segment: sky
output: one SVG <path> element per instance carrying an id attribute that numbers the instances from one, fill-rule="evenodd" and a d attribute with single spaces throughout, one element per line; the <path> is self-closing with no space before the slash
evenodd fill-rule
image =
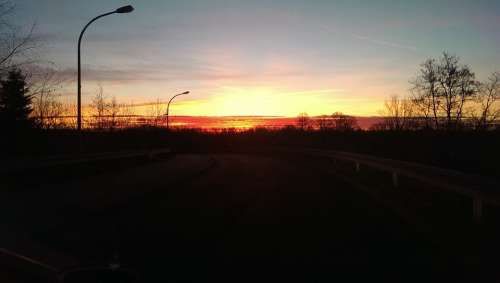
<path id="1" fill-rule="evenodd" d="M 189 95 L 179 97 L 171 109 L 178 115 L 244 115 L 295 116 L 303 111 L 311 115 L 329 114 L 338 111 L 354 115 L 370 116 L 378 114 L 385 99 L 392 95 L 408 96 L 410 86 L 409 81 L 417 75 L 419 64 L 429 57 L 439 57 L 443 50 L 455 54 L 475 71 L 478 79 L 484 79 L 492 72 L 500 69 L 500 1 L 453 1 L 447 0 L 431 1 L 281 0 L 224 1 L 220 0 L 142 0 L 138 1 L 92 0 L 79 1 L 59 0 L 16 0 L 16 13 L 14 19 L 17 25 L 26 27 L 36 22 L 36 35 L 43 43 L 43 59 L 52 62 L 61 73 L 76 77 L 76 47 L 78 35 L 85 24 L 95 16 L 128 4 L 134 5 L 135 11 L 129 14 L 114 14 L 98 20 L 88 28 L 82 43 L 83 81 L 83 101 L 88 104 L 101 85 L 107 97 L 115 97 L 120 103 L 142 103 L 156 100 L 167 101 L 174 94 L 189 90 Z M 65 89 L 65 96 L 76 101 L 76 81 Z"/>

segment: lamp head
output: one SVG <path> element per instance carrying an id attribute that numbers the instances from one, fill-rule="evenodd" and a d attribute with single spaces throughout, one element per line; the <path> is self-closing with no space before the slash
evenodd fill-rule
<path id="1" fill-rule="evenodd" d="M 183 95 L 191 93 L 189 92 L 191 91 L 186 91 L 180 94 L 182 94 Z"/>
<path id="2" fill-rule="evenodd" d="M 133 6 L 129 5 L 125 6 L 119 8 L 114 11 L 117 13 L 129 13 L 133 11 L 134 10 Z"/>

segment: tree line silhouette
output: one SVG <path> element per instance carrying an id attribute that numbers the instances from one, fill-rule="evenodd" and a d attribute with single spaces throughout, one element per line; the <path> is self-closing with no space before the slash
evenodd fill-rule
<path id="1" fill-rule="evenodd" d="M 330 115 L 322 115 L 314 117 L 309 117 L 307 113 L 303 112 L 298 115 L 296 119 L 296 127 L 303 131 L 319 130 L 320 131 L 330 131 L 332 130 L 344 132 L 359 130 L 360 128 L 358 124 L 357 120 L 354 116 L 346 115 L 340 112 L 335 112 Z"/>
<path id="2" fill-rule="evenodd" d="M 373 130 L 417 130 L 421 129 L 428 130 L 445 130 L 445 131 L 470 129 L 479 130 L 490 130 L 499 128 L 500 108 L 500 72 L 494 72 L 484 81 L 478 81 L 474 73 L 468 65 L 461 64 L 458 56 L 444 52 L 441 57 L 437 59 L 431 58 L 422 63 L 417 77 L 411 81 L 411 96 L 402 98 L 394 96 L 385 102 L 383 111 L 384 121 L 374 126 Z"/>
<path id="3" fill-rule="evenodd" d="M 498 130 L 500 126 L 500 71 L 493 72 L 485 81 L 477 80 L 475 74 L 468 65 L 461 64 L 458 56 L 444 52 L 440 58 L 429 58 L 420 65 L 420 69 L 415 79 L 411 80 L 410 94 L 402 97 L 395 95 L 386 100 L 380 113 L 383 120 L 371 126 L 369 130 L 380 131 L 434 130 L 441 131 L 476 130 Z M 336 112 L 330 116 L 325 115 L 317 117 L 313 120 L 305 113 L 300 113 L 297 117 L 297 127 L 301 129 L 335 130 L 348 131 L 359 129 L 356 122 L 355 117 Z"/>

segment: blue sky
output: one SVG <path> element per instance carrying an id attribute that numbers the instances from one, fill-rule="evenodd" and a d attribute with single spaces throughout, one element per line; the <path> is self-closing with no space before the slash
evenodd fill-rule
<path id="1" fill-rule="evenodd" d="M 143 102 L 157 99 L 166 100 L 170 95 L 187 89 L 193 92 L 178 103 L 177 113 L 189 115 L 295 115 L 299 112 L 307 112 L 314 115 L 342 111 L 350 114 L 375 115 L 386 97 L 394 94 L 406 95 L 410 86 L 408 82 L 418 72 L 418 65 L 428 57 L 436 57 L 446 50 L 461 57 L 463 63 L 469 64 L 481 80 L 500 67 L 500 1 L 295 1 L 212 1 L 208 0 L 158 1 L 107 1 L 16 0 L 16 23 L 25 26 L 37 21 L 37 33 L 44 42 L 44 58 L 55 63 L 57 67 L 67 73 L 74 73 L 76 62 L 76 41 L 81 28 L 94 16 L 131 3 L 136 9 L 132 14 L 112 15 L 99 20 L 88 29 L 83 43 L 84 81 L 84 101 L 89 101 L 99 83 L 104 87 L 106 96 L 114 96 L 121 102 Z"/>

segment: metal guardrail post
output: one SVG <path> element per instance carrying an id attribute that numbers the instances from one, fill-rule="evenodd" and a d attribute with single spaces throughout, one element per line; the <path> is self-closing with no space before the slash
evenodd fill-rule
<path id="1" fill-rule="evenodd" d="M 392 175 L 392 183 L 394 187 L 401 186 L 399 176 L 407 178 L 446 190 L 454 192 L 472 199 L 472 211 L 474 222 L 479 223 L 485 221 L 483 216 L 484 210 L 483 206 L 486 202 L 491 205 L 500 206 L 500 193 L 497 191 L 482 190 L 482 188 L 492 187 L 498 187 L 500 184 L 497 180 L 482 176 L 472 175 L 449 169 L 436 167 L 428 165 L 405 161 L 382 158 L 374 156 L 345 152 L 310 149 L 310 153 L 331 157 L 335 161 L 337 160 L 346 161 L 354 165 L 355 173 L 360 173 L 360 165 L 386 172 Z"/>

